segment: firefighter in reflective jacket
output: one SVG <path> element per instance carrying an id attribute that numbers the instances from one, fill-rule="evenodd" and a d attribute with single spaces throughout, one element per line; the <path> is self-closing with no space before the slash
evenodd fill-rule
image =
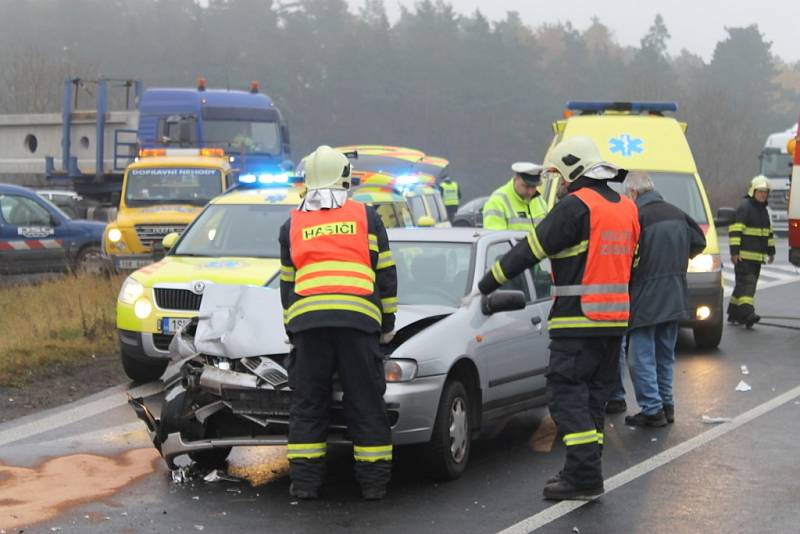
<path id="1" fill-rule="evenodd" d="M 734 223 L 729 226 L 730 255 L 735 271 L 735 286 L 727 310 L 729 322 L 745 324 L 749 328 L 760 321 L 760 316 L 755 313 L 754 297 L 762 263 L 773 263 L 775 252 L 775 241 L 767 206 L 770 184 L 766 176 L 760 175 L 752 179 L 745 199 L 736 211 Z"/>
<path id="2" fill-rule="evenodd" d="M 452 222 L 459 207 L 462 196 L 459 184 L 455 182 L 448 174 L 439 185 L 442 196 L 442 200 L 447 212 L 448 219 Z"/>
<path id="3" fill-rule="evenodd" d="M 483 208 L 483 227 L 492 230 L 515 230 L 530 231 L 543 219 L 547 212 L 547 206 L 538 189 L 541 179 L 542 166 L 527 162 L 517 162 L 512 165 L 513 176 L 511 180 L 493 192 Z"/>
<path id="4" fill-rule="evenodd" d="M 288 367 L 292 398 L 290 412 L 288 454 L 291 478 L 290 494 L 299 498 L 316 498 L 324 478 L 327 436 L 332 398 L 333 375 L 338 374 L 343 392 L 342 402 L 350 438 L 354 444 L 355 474 L 365 499 L 383 499 L 390 477 L 392 454 L 392 436 L 383 396 L 386 388 L 380 344 L 391 342 L 397 306 L 397 275 L 384 226 L 373 208 L 346 198 L 350 183 L 350 164 L 345 156 L 329 147 L 321 146 L 302 161 L 307 191 L 302 202 L 280 230 L 281 260 L 280 285 L 286 331 L 294 348 Z"/>
<path id="5" fill-rule="evenodd" d="M 603 161 L 597 148 L 589 137 L 571 137 L 555 147 L 546 166 L 560 175 L 559 192 L 561 199 L 539 225 L 495 264 L 479 283 L 479 292 L 486 295 L 544 259 L 550 257 L 554 284 L 552 293 L 555 298 L 549 319 L 550 357 L 547 379 L 550 412 L 561 433 L 566 447 L 566 462 L 562 471 L 548 481 L 544 489 L 545 497 L 553 500 L 591 498 L 603 493 L 601 455 L 604 436 L 604 407 L 614 385 L 618 370 L 621 340 L 628 325 L 629 311 L 629 283 L 639 232 L 638 214 L 634 203 L 608 186 L 606 180 L 622 180 L 627 172 Z"/>

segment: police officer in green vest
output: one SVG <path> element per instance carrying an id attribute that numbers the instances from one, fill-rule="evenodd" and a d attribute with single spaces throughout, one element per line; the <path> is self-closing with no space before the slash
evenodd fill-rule
<path id="1" fill-rule="evenodd" d="M 448 219 L 452 222 L 460 204 L 461 196 L 461 191 L 458 183 L 456 182 L 448 175 L 442 181 L 439 186 L 442 196 L 443 203 L 446 208 Z"/>
<path id="2" fill-rule="evenodd" d="M 537 164 L 528 162 L 516 162 L 511 167 L 514 175 L 510 181 L 493 192 L 483 208 L 483 227 L 492 230 L 516 230 L 531 231 L 547 215 L 547 206 L 538 189 L 541 179 L 542 166 Z"/>

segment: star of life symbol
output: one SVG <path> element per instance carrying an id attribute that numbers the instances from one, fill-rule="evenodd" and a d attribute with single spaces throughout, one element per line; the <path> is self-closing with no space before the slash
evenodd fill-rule
<path id="1" fill-rule="evenodd" d="M 642 139 L 632 137 L 628 134 L 623 134 L 618 137 L 609 139 L 610 144 L 609 149 L 612 154 L 618 153 L 624 157 L 629 157 L 635 154 L 640 154 L 644 152 L 643 141 Z"/>

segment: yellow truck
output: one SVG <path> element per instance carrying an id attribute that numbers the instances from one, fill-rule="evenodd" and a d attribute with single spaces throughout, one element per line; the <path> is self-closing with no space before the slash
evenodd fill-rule
<path id="1" fill-rule="evenodd" d="M 199 149 L 143 149 L 136 161 L 128 166 L 125 172 L 115 220 L 108 224 L 104 233 L 102 248 L 107 265 L 117 271 L 131 271 L 152 263 L 164 255 L 160 240 L 169 233 L 181 233 L 209 201 L 223 192 L 235 179 L 229 162 L 222 149 L 203 148 Z"/>
<path id="2" fill-rule="evenodd" d="M 658 192 L 668 201 L 690 215 L 705 232 L 707 246 L 704 252 L 690 261 L 687 267 L 687 279 L 689 291 L 690 318 L 681 325 L 693 329 L 695 344 L 700 348 L 716 348 L 720 342 L 723 330 L 723 282 L 719 244 L 710 205 L 685 134 L 687 125 L 668 115 L 677 111 L 677 104 L 668 102 L 569 102 L 563 119 L 553 123 L 554 138 L 544 158 L 545 168 L 552 150 L 561 140 L 575 136 L 587 136 L 593 139 L 605 160 L 631 171 L 643 171 L 650 175 Z M 557 179 L 545 173 L 542 188 L 544 197 L 551 209 L 557 200 Z"/>

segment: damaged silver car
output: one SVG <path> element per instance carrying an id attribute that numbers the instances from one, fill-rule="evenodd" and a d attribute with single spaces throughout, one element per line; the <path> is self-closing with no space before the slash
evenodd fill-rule
<path id="1" fill-rule="evenodd" d="M 427 444 L 423 449 L 434 477 L 456 479 L 467 466 L 472 440 L 494 429 L 513 414 L 544 404 L 548 349 L 547 318 L 551 304 L 551 278 L 547 261 L 508 283 L 492 295 L 461 305 L 463 297 L 471 292 L 487 269 L 525 234 L 459 228 L 445 229 L 390 229 L 389 236 L 398 271 L 399 299 L 395 338 L 383 347 L 386 389 L 384 397 L 396 445 Z M 288 382 L 292 356 L 282 325 L 282 312 L 277 279 L 267 287 L 209 285 L 205 292 L 198 318 L 174 338 L 171 348 L 172 362 L 162 377 L 167 393 L 158 419 L 139 398 L 129 402 L 147 426 L 154 443 L 171 469 L 177 456 L 185 455 L 207 468 L 222 464 L 234 446 L 284 445 L 287 441 L 291 389 Z M 349 443 L 343 412 L 341 389 L 335 387 L 328 443 Z"/>

